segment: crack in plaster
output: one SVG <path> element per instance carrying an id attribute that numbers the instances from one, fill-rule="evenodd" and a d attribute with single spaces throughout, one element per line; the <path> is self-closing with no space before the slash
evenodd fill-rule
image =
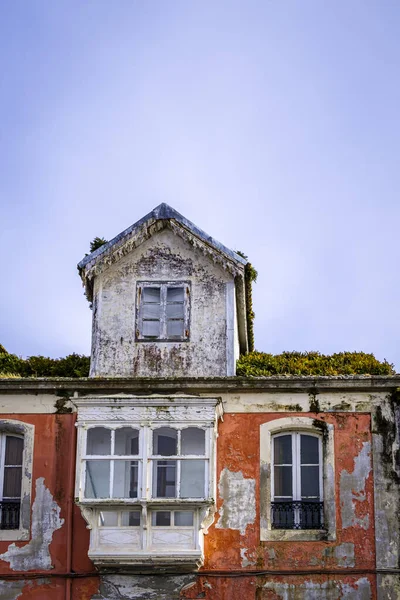
<path id="1" fill-rule="evenodd" d="M 15 543 L 11 544 L 6 552 L 0 555 L 0 559 L 9 563 L 12 570 L 19 571 L 26 571 L 38 569 L 43 570 L 49 570 L 53 568 L 49 548 L 51 542 L 55 531 L 61 528 L 64 523 L 64 519 L 60 519 L 60 508 L 53 498 L 51 493 L 44 484 L 44 477 L 36 479 L 36 495 L 32 510 L 32 538 L 30 542 L 22 547 L 17 547 Z"/>
<path id="2" fill-rule="evenodd" d="M 183 588 L 195 582 L 193 575 L 171 576 L 166 575 L 144 576 L 109 575 L 101 577 L 100 592 L 92 596 L 92 600 L 169 600 L 178 599 Z"/>
<path id="3" fill-rule="evenodd" d="M 369 514 L 361 518 L 356 516 L 356 502 L 364 502 L 366 499 L 365 485 L 371 471 L 371 444 L 365 441 L 359 454 L 354 460 L 354 468 L 352 474 L 345 470 L 341 471 L 340 482 L 340 493 L 342 517 L 342 525 L 344 529 L 354 526 L 359 526 L 366 530 L 369 526 Z"/>
<path id="4" fill-rule="evenodd" d="M 308 600 L 338 600 L 343 597 L 349 600 L 371 600 L 371 589 L 369 580 L 366 578 L 361 578 L 351 585 L 336 581 L 328 581 L 321 583 L 306 581 L 300 585 L 276 582 L 268 582 L 263 585 L 263 589 L 272 590 L 282 600 L 295 600 L 301 597 Z"/>

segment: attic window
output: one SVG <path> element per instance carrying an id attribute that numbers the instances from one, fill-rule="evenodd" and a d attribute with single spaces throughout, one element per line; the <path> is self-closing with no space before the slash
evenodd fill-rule
<path id="1" fill-rule="evenodd" d="M 137 307 L 136 330 L 136 339 L 142 341 L 160 340 L 165 341 L 183 341 L 189 339 L 189 308 L 190 288 L 188 283 L 182 282 L 140 282 L 137 288 Z"/>

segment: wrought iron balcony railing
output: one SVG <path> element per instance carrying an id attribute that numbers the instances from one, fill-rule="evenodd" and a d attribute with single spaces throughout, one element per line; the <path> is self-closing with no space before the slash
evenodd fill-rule
<path id="1" fill-rule="evenodd" d="M 273 529 L 324 529 L 324 525 L 323 502 L 301 501 L 290 501 L 286 502 L 271 502 L 271 521 Z"/>
<path id="2" fill-rule="evenodd" d="M 10 530 L 19 528 L 20 514 L 20 501 L 0 501 L 0 530 Z"/>

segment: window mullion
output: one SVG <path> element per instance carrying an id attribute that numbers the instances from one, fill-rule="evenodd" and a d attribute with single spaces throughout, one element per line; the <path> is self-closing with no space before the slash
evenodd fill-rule
<path id="1" fill-rule="evenodd" d="M 176 497 L 179 498 L 180 498 L 181 494 L 180 492 L 181 488 L 181 460 L 176 460 Z"/>
<path id="2" fill-rule="evenodd" d="M 293 500 L 301 500 L 301 469 L 300 465 L 301 461 L 300 456 L 300 433 L 294 433 L 293 446 L 293 456 L 292 461 L 293 465 L 294 487 L 293 493 L 294 495 Z"/>
<path id="3" fill-rule="evenodd" d="M 160 333 L 161 339 L 166 339 L 167 335 L 166 311 L 166 309 L 167 285 L 161 285 L 160 288 Z"/>

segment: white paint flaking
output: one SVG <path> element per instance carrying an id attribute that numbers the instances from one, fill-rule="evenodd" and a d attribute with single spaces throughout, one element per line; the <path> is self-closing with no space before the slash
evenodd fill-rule
<path id="1" fill-rule="evenodd" d="M 61 528 L 64 523 L 64 519 L 60 519 L 60 508 L 53 498 L 52 494 L 46 487 L 44 483 L 44 477 L 36 479 L 36 495 L 32 510 L 32 538 L 30 542 L 22 547 L 17 547 L 14 543 L 9 546 L 8 551 L 0 555 L 0 559 L 9 562 L 11 569 L 16 571 L 43 570 L 51 570 L 52 565 L 49 547 L 55 531 Z"/>
<path id="2" fill-rule="evenodd" d="M 344 529 L 354 526 L 358 526 L 366 530 L 369 526 L 369 516 L 365 515 L 362 519 L 356 516 L 356 507 L 355 502 L 364 502 L 366 499 L 365 487 L 367 479 L 371 471 L 371 444 L 368 442 L 364 442 L 361 451 L 354 461 L 354 469 L 352 474 L 345 470 L 341 471 L 340 482 L 340 494 L 342 518 L 342 525 Z"/>
<path id="3" fill-rule="evenodd" d="M 232 472 L 225 468 L 221 473 L 219 484 L 219 494 L 224 503 L 219 510 L 220 516 L 216 526 L 218 528 L 239 530 L 243 536 L 247 526 L 253 524 L 256 518 L 255 483 L 255 479 L 246 479 L 241 472 Z"/>

